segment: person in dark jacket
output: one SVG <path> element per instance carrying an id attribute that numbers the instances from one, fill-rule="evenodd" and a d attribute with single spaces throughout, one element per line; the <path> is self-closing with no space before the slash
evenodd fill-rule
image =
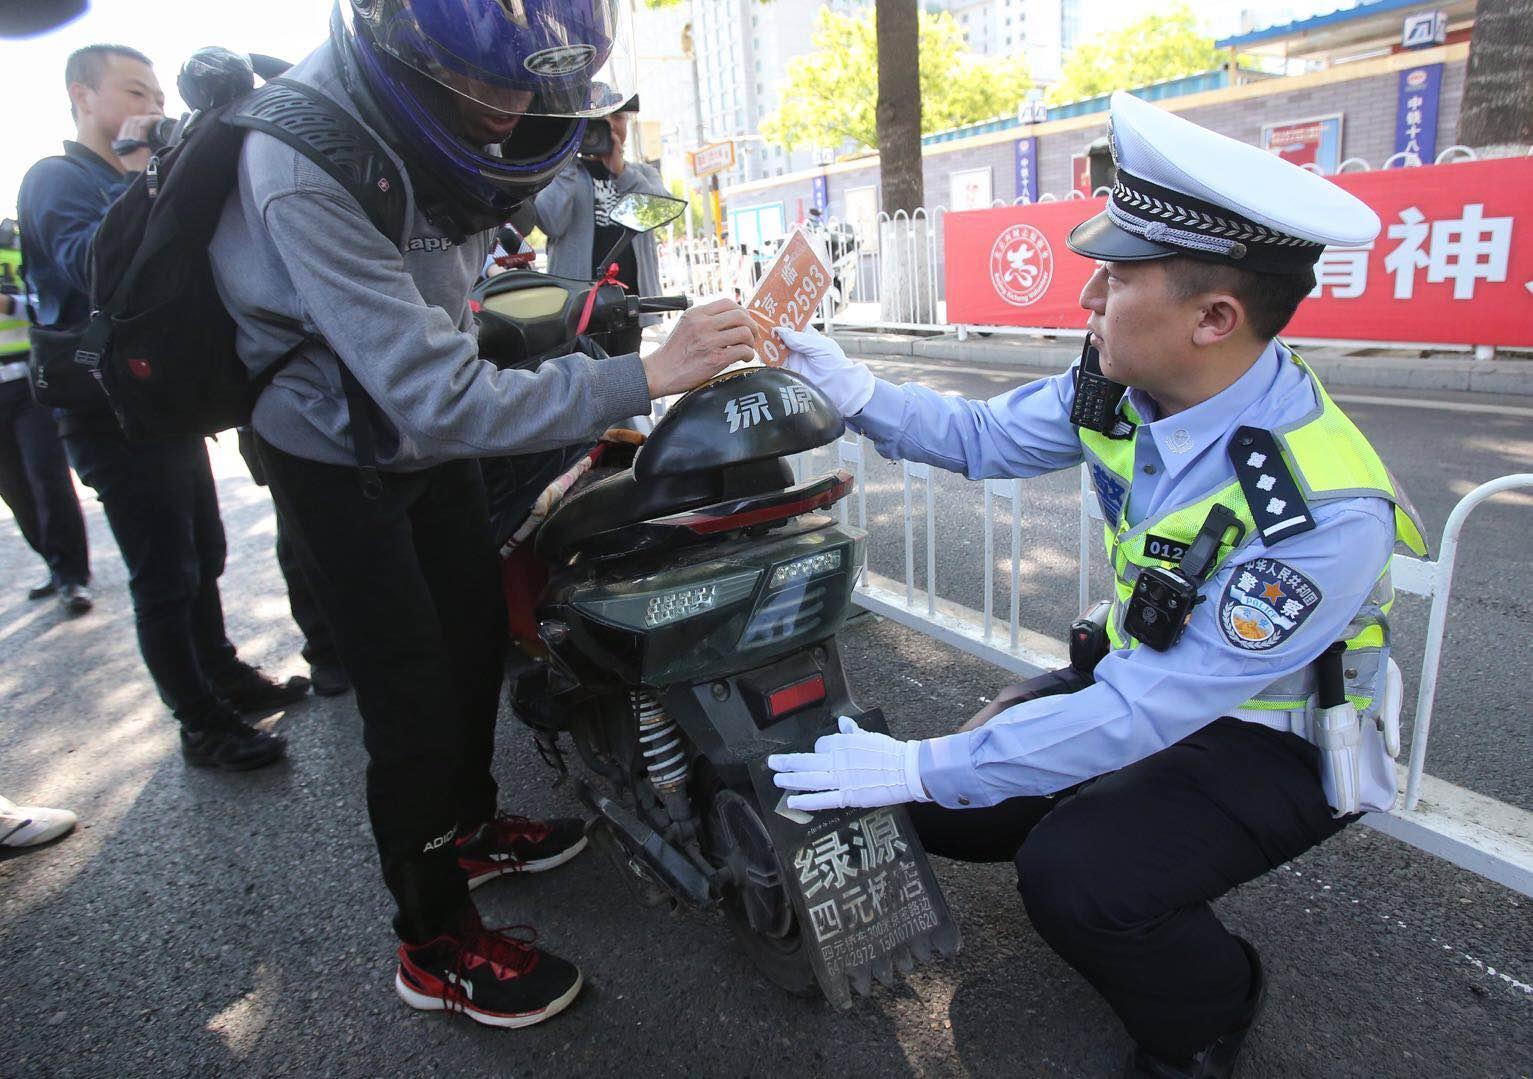
<path id="1" fill-rule="evenodd" d="M 183 754 L 188 764 L 239 771 L 271 764 L 285 754 L 285 739 L 249 726 L 241 714 L 273 711 L 307 695 L 309 682 L 300 676 L 276 683 L 240 659 L 226 635 L 218 581 L 225 564 L 226 542 L 205 442 L 200 436 L 129 442 L 120 431 L 104 397 L 96 410 L 60 410 L 60 429 L 70 461 L 85 484 L 95 489 L 127 566 L 140 650 L 160 695 L 180 723 Z M 150 151 L 143 137 L 163 114 L 163 96 L 149 60 L 138 51 L 119 45 L 95 45 L 76 51 L 67 62 L 65 76 L 77 138 L 65 143 L 63 155 L 44 159 L 30 168 L 20 188 L 19 207 L 28 276 L 44 326 L 82 326 L 90 314 L 90 244 L 111 203 L 147 164 Z M 114 139 L 138 144 L 119 156 Z"/>

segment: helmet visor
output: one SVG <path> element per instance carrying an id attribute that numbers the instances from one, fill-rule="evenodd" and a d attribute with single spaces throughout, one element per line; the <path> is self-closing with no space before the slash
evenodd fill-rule
<path id="1" fill-rule="evenodd" d="M 470 102 L 502 114 L 576 118 L 604 116 L 619 109 L 637 90 L 636 60 L 628 4 L 620 0 L 338 0 L 347 33 L 366 36 L 372 46 Z"/>

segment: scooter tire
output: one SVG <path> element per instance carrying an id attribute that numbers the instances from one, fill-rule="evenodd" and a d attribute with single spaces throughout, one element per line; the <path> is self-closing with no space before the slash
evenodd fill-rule
<path id="1" fill-rule="evenodd" d="M 774 937 L 758 932 L 752 925 L 745 906 L 745 897 L 739 889 L 731 888 L 724 895 L 720 904 L 730 928 L 754 967 L 773 985 L 795 996 L 812 997 L 821 993 L 812 962 L 811 954 L 802 934 L 802 929 L 794 913 L 790 932 L 782 937 Z M 758 817 L 763 819 L 763 809 L 753 790 L 726 786 L 710 771 L 699 769 L 697 788 L 709 828 L 713 828 L 715 799 L 723 790 L 731 790 L 747 802 Z M 779 855 L 779 871 L 787 875 Z"/>

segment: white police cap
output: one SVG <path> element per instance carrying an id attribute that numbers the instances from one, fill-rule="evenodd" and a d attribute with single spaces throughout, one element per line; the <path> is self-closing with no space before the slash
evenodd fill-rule
<path id="1" fill-rule="evenodd" d="M 1117 175 L 1106 210 L 1073 229 L 1068 245 L 1079 254 L 1106 261 L 1131 261 L 1189 255 L 1267 273 L 1292 273 L 1312 267 L 1327 245 L 1356 246 L 1372 242 L 1381 227 L 1377 215 L 1363 202 L 1323 177 L 1285 161 L 1277 155 L 1208 130 L 1120 91 L 1111 98 L 1111 144 Z"/>

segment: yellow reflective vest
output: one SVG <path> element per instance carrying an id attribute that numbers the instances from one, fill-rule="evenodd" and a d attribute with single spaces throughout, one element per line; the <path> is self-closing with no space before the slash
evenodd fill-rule
<path id="1" fill-rule="evenodd" d="M 17 315 L 9 317 L 0 316 L 0 362 L 6 362 L 29 351 L 28 324 L 24 308 L 18 308 Z M 20 278 L 21 252 L 13 248 L 0 248 L 0 285 L 13 286 L 18 302 L 25 291 L 25 287 Z"/>
<path id="2" fill-rule="evenodd" d="M 1287 465 L 1307 502 L 1379 496 L 1393 504 L 1397 539 L 1419 557 L 1427 554 L 1420 518 L 1367 439 L 1331 399 L 1314 374 L 1295 353 L 1290 356 L 1309 376 L 1319 404 L 1311 414 L 1273 433 Z M 1105 545 L 1114 576 L 1113 604 L 1107 627 L 1112 648 L 1134 648 L 1140 643 L 1124 631 L 1125 608 L 1142 567 L 1175 565 L 1175 561 L 1157 543 L 1155 552 L 1146 547 L 1150 535 L 1190 547 L 1215 503 L 1226 507 L 1245 525 L 1245 538 L 1260 534 L 1241 486 L 1232 471 L 1228 484 L 1206 497 L 1180 504 L 1130 527 L 1126 519 L 1128 499 L 1123 499 L 1117 520 L 1105 522 Z M 1362 713 L 1371 715 L 1384 683 L 1388 639 L 1388 613 L 1394 599 L 1388 565 L 1346 631 L 1345 671 L 1348 695 Z M 1128 488 L 1134 479 L 1134 439 L 1115 439 L 1081 428 L 1078 433 L 1087 463 L 1105 470 Z M 1267 712 L 1304 710 L 1316 687 L 1313 668 L 1308 667 L 1268 686 L 1238 710 Z M 1234 551 L 1246 544 L 1243 539 L 1222 545 L 1208 576 L 1212 577 Z M 1123 414 L 1137 425 L 1141 420 L 1125 400 Z"/>

